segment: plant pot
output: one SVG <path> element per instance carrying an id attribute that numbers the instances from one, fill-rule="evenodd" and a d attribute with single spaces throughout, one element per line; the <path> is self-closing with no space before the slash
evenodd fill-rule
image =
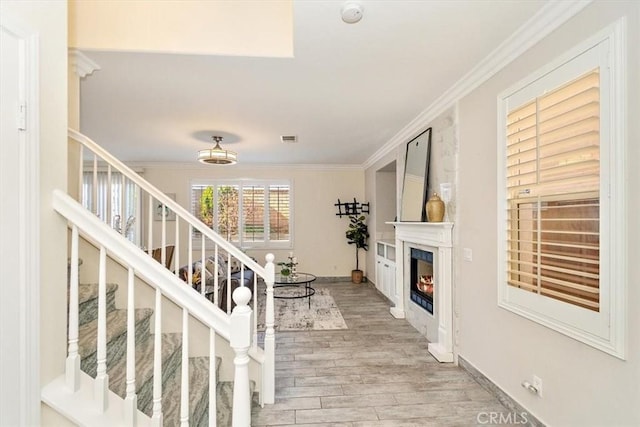
<path id="1" fill-rule="evenodd" d="M 289 268 L 282 268 L 280 272 L 281 276 L 289 276 L 291 272 Z"/>
<path id="2" fill-rule="evenodd" d="M 362 282 L 363 278 L 363 271 L 361 270 L 352 270 L 352 276 L 351 274 L 352 281 L 353 283 L 358 284 Z"/>

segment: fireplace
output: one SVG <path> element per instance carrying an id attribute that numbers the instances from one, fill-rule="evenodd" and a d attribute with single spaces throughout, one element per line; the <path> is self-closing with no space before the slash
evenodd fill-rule
<path id="1" fill-rule="evenodd" d="M 435 284 L 433 265 L 433 253 L 431 252 L 415 248 L 410 248 L 410 299 L 416 304 L 429 313 L 433 315 L 433 300 Z"/>
<path id="2" fill-rule="evenodd" d="M 396 229 L 396 272 L 397 282 L 402 285 L 396 287 L 398 294 L 395 306 L 390 309 L 392 315 L 397 318 L 404 318 L 419 331 L 424 331 L 428 341 L 428 351 L 440 362 L 454 362 L 453 343 L 453 272 L 452 267 L 453 223 L 403 222 L 392 222 Z M 414 249 L 421 250 L 422 254 L 415 252 Z M 418 296 L 421 302 L 415 302 Z M 426 310 L 429 305 L 431 311 Z"/>

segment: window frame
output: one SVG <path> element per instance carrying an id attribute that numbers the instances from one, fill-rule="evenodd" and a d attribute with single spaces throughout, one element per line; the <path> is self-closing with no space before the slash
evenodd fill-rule
<path id="1" fill-rule="evenodd" d="M 497 102 L 497 142 L 498 254 L 498 306 L 624 360 L 626 356 L 627 314 L 627 241 L 626 186 L 625 182 L 626 170 L 626 82 L 625 69 L 626 53 L 625 20 L 621 19 L 498 95 Z M 545 93 L 545 88 L 555 89 L 592 68 L 594 57 L 601 73 L 600 92 L 601 107 L 600 129 L 600 312 L 596 312 L 527 291 L 508 285 L 507 262 L 508 239 L 507 190 L 507 146 L 506 119 L 509 109 L 509 100 L 515 105 L 524 103 L 532 92 L 534 98 Z"/>
<path id="2" fill-rule="evenodd" d="M 244 213 L 243 196 L 243 188 L 250 186 L 259 186 L 265 188 L 264 200 L 268 207 L 269 199 L 269 186 L 284 185 L 289 187 L 289 239 L 276 241 L 270 239 L 270 227 L 268 209 L 265 209 L 265 217 L 263 218 L 265 226 L 265 237 L 264 241 L 250 241 L 246 242 L 243 238 L 242 221 L 241 219 L 238 232 L 238 240 L 229 242 L 243 249 L 293 249 L 294 234 L 294 199 L 293 182 L 290 180 L 277 179 L 273 180 L 266 179 L 223 179 L 219 180 L 205 179 L 195 179 L 190 182 L 189 189 L 189 193 L 191 201 L 190 211 L 194 216 L 198 216 L 193 210 L 193 190 L 194 186 L 210 186 L 214 188 L 228 186 L 238 186 L 238 191 L 239 213 L 242 219 Z M 217 229 L 213 229 L 217 234 Z"/>

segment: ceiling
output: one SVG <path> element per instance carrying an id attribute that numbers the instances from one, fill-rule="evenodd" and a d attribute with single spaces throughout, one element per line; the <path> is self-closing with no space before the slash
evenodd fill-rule
<path id="1" fill-rule="evenodd" d="M 355 24 L 346 24 L 341 19 L 342 1 L 293 1 L 293 27 L 294 58 L 284 58 L 92 51 L 82 51 L 101 68 L 81 81 L 81 131 L 125 162 L 175 162 L 196 164 L 197 150 L 213 147 L 211 135 L 223 136 L 222 148 L 238 152 L 239 164 L 361 165 L 540 9 L 546 1 L 359 1 L 364 10 L 363 20 Z M 281 144 L 280 135 L 297 135 L 298 143 Z"/>

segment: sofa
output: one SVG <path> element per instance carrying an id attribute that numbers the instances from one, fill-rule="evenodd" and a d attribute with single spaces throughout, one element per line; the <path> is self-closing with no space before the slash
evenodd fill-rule
<path id="1" fill-rule="evenodd" d="M 205 295 L 211 302 L 215 301 L 215 294 L 214 278 L 216 262 L 218 266 L 218 307 L 225 311 L 227 310 L 227 287 L 231 285 L 231 294 L 238 286 L 246 286 L 252 289 L 252 285 L 254 281 L 254 272 L 247 267 L 244 268 L 244 275 L 241 271 L 241 265 L 239 261 L 233 258 L 231 260 L 231 266 L 230 285 L 228 282 L 228 256 L 224 253 L 220 253 L 217 258 L 213 255 L 206 258 L 205 263 Z M 191 265 L 192 279 L 192 288 L 201 293 L 202 261 L 196 261 Z M 179 277 L 186 282 L 188 282 L 188 266 L 182 266 L 179 271 Z M 231 299 L 231 310 L 236 304 Z"/>

